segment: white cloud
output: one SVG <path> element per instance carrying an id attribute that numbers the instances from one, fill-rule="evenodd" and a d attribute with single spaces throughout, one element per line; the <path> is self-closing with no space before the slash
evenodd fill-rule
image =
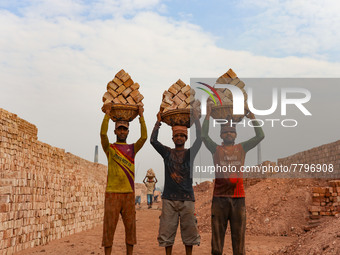
<path id="1" fill-rule="evenodd" d="M 325 1 L 319 1 L 313 0 L 309 1 L 299 0 L 288 0 L 284 1 L 272 0 L 268 1 L 248 0 L 244 0 L 239 3 L 240 7 L 253 10 L 258 14 L 245 17 L 248 30 L 243 33 L 242 38 L 249 41 L 254 38 L 260 42 L 257 46 L 257 51 L 267 55 L 275 55 L 279 56 L 286 55 L 294 55 L 299 54 L 303 56 L 322 57 L 334 61 L 338 61 L 340 54 L 338 47 L 340 39 L 340 18 L 339 14 L 340 8 L 340 2 L 335 0 Z"/>
<path id="2" fill-rule="evenodd" d="M 101 98 L 106 89 L 106 83 L 122 68 L 129 72 L 134 80 L 141 84 L 141 91 L 144 95 L 145 115 L 150 136 L 163 91 L 179 78 L 189 84 L 190 77 L 215 77 L 232 67 L 240 77 L 333 77 L 339 74 L 340 64 L 304 58 L 292 57 L 278 59 L 254 55 L 248 52 L 232 51 L 217 47 L 211 34 L 190 23 L 175 21 L 150 11 L 137 12 L 132 18 L 119 17 L 102 20 L 95 19 L 87 20 L 79 14 L 88 7 L 77 1 L 70 3 L 71 8 L 64 16 L 58 16 L 69 1 L 57 3 L 45 3 L 28 7 L 21 18 L 7 11 L 0 12 L 0 52 L 1 60 L 0 67 L 1 83 L 0 106 L 37 125 L 39 139 L 54 146 L 60 147 L 89 160 L 93 159 L 94 146 L 99 144 L 99 129 L 103 115 L 101 111 Z M 140 152 L 140 169 L 145 170 L 151 167 L 147 162 L 155 162 L 155 169 L 163 167 L 161 160 L 147 141 L 145 149 Z M 158 1 L 130 1 L 123 5 L 126 10 L 151 7 L 158 4 Z M 162 127 L 161 140 L 171 146 L 171 141 L 166 131 L 170 132 L 170 128 Z M 130 132 L 130 143 L 138 138 L 139 131 Z M 138 130 L 138 124 L 136 120 L 131 129 Z M 100 154 L 101 162 L 105 163 L 104 154 Z M 146 161 L 154 156 L 157 160 Z M 46 16 L 47 10 L 52 11 Z"/>

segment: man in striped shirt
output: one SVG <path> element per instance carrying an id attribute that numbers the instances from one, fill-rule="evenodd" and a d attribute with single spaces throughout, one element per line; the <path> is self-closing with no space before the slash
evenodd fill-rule
<path id="1" fill-rule="evenodd" d="M 129 131 L 129 122 L 125 121 L 117 121 L 115 127 L 116 143 L 110 144 L 107 134 L 110 117 L 106 113 L 102 123 L 100 137 L 101 135 L 101 143 L 108 160 L 108 174 L 105 196 L 103 234 L 102 246 L 105 247 L 105 254 L 107 255 L 111 254 L 114 234 L 120 214 L 121 214 L 125 228 L 126 239 L 126 247 L 128 255 L 132 254 L 133 250 L 133 245 L 136 244 L 136 229 L 134 179 L 135 178 L 134 161 L 136 153 L 142 148 L 147 138 L 147 132 L 143 114 L 143 107 L 139 106 L 139 118 L 141 129 L 141 136 L 137 142 L 133 144 L 127 144 L 126 141 Z"/>
<path id="2" fill-rule="evenodd" d="M 213 156 L 214 165 L 222 167 L 225 166 L 231 166 L 236 169 L 235 173 L 219 172 L 215 172 L 214 188 L 211 212 L 212 238 L 211 244 L 212 248 L 211 254 L 216 255 L 223 255 L 223 250 L 225 233 L 227 229 L 228 221 L 230 221 L 232 242 L 233 254 L 238 255 L 245 254 L 245 239 L 246 219 L 245 196 L 241 168 L 244 164 L 246 153 L 253 148 L 265 137 L 262 129 L 257 122 L 253 113 L 250 113 L 246 116 L 251 119 L 255 130 L 256 136 L 247 141 L 235 145 L 236 133 L 236 128 L 227 124 L 221 125 L 220 136 L 223 141 L 222 145 L 218 145 L 208 136 L 209 126 L 209 120 L 211 112 L 211 106 L 208 106 L 206 118 L 203 123 L 202 132 L 202 139 L 204 143 Z"/>

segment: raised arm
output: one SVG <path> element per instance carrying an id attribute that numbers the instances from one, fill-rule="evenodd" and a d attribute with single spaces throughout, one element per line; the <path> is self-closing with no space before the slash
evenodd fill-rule
<path id="1" fill-rule="evenodd" d="M 202 143 L 201 132 L 201 125 L 196 111 L 194 109 L 193 116 L 195 122 L 196 132 L 196 139 L 191 148 L 190 149 L 191 156 L 195 157 L 200 148 Z"/>
<path id="2" fill-rule="evenodd" d="M 145 121 L 143 116 L 143 112 L 144 110 L 142 106 L 139 106 L 139 114 L 140 118 L 139 118 L 141 129 L 141 136 L 138 141 L 134 144 L 134 149 L 136 154 L 140 149 L 141 149 L 147 139 L 147 131 Z"/>
<path id="3" fill-rule="evenodd" d="M 213 154 L 214 154 L 218 145 L 210 138 L 208 134 L 209 130 L 209 120 L 211 112 L 211 105 L 208 104 L 207 107 L 207 114 L 204 120 L 202 130 L 202 134 L 201 136 L 204 143 L 208 150 Z"/>
<path id="4" fill-rule="evenodd" d="M 256 119 L 253 113 L 249 113 L 247 116 L 248 118 L 252 120 L 252 125 L 254 126 L 255 134 L 256 134 L 255 137 L 252 138 L 246 141 L 241 143 L 242 146 L 245 152 L 247 152 L 256 146 L 265 138 L 264 133 L 262 129 L 259 125 L 259 123 L 254 119 Z"/>
<path id="5" fill-rule="evenodd" d="M 160 112 L 158 112 L 157 117 L 157 122 L 156 122 L 153 130 L 151 135 L 150 142 L 151 144 L 156 150 L 163 158 L 166 156 L 167 151 L 167 147 L 162 144 L 158 141 L 158 137 L 159 129 L 161 125 L 161 119 Z"/>
<path id="6" fill-rule="evenodd" d="M 101 140 L 101 144 L 104 151 L 108 158 L 109 152 L 109 145 L 110 147 L 109 140 L 107 134 L 108 129 L 108 125 L 110 118 L 106 113 L 102 122 L 100 134 Z"/>

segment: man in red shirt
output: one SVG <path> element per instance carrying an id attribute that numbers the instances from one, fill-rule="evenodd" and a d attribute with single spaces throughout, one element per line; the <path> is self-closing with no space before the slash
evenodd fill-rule
<path id="1" fill-rule="evenodd" d="M 235 145 L 235 140 L 237 135 L 235 127 L 228 124 L 221 125 L 220 136 L 223 141 L 222 145 L 218 145 L 208 136 L 209 126 L 209 120 L 212 108 L 208 105 L 207 114 L 202 129 L 202 139 L 204 143 L 213 156 L 214 165 L 225 166 L 232 166 L 236 171 L 232 173 L 222 172 L 215 172 L 214 188 L 211 212 L 212 238 L 211 242 L 213 255 L 222 255 L 224 243 L 225 233 L 227 229 L 228 221 L 230 221 L 231 232 L 233 252 L 234 255 L 241 255 L 245 254 L 245 239 L 246 219 L 245 196 L 241 168 L 244 164 L 246 153 L 253 148 L 265 137 L 262 129 L 257 122 L 253 113 L 250 113 L 246 116 L 251 119 L 255 130 L 256 136 L 247 141 Z"/>

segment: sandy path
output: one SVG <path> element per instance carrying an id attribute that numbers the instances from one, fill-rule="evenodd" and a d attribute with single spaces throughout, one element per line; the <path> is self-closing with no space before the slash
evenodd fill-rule
<path id="1" fill-rule="evenodd" d="M 57 240 L 51 242 L 45 246 L 40 246 L 17 253 L 17 255 L 42 254 L 61 255 L 59 254 L 71 255 L 104 254 L 104 250 L 101 246 L 102 225 L 93 229 Z M 140 255 L 164 254 L 164 248 L 158 246 L 157 239 L 160 211 L 155 209 L 149 210 L 144 208 L 137 211 L 137 238 L 138 244 L 135 246 L 134 253 Z M 264 255 L 269 254 L 291 243 L 296 238 L 288 237 L 249 236 L 246 237 L 246 246 L 247 254 L 254 255 Z M 121 255 L 125 255 L 124 234 L 124 229 L 122 221 L 120 219 L 115 235 L 114 246 L 112 254 Z M 201 233 L 201 246 L 194 248 L 194 254 L 210 254 L 210 233 Z M 180 238 L 180 234 L 178 231 L 173 251 L 173 255 L 185 255 L 183 246 Z M 231 249 L 230 234 L 226 238 L 224 254 L 232 254 Z"/>

